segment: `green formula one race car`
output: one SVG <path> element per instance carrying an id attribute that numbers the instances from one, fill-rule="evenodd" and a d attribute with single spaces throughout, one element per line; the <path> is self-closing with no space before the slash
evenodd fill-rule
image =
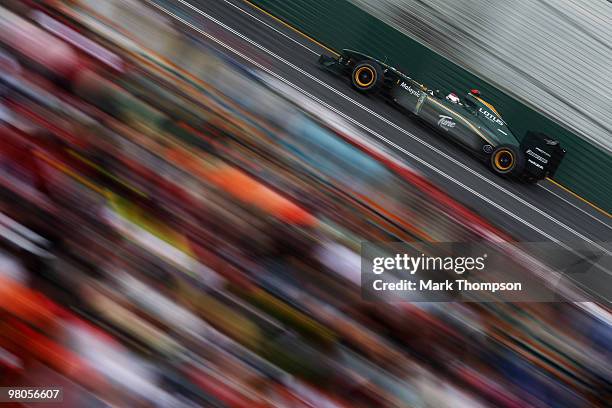
<path id="1" fill-rule="evenodd" d="M 462 98 L 453 93 L 445 95 L 437 91 L 430 90 L 405 74 L 381 61 L 361 53 L 345 49 L 338 58 L 321 55 L 318 62 L 328 70 L 340 75 L 350 77 L 353 87 L 362 93 L 379 94 L 400 109 L 420 119 L 454 141 L 459 143 L 488 163 L 493 171 L 500 175 L 513 177 L 529 183 L 534 183 L 546 177 L 552 177 L 557 169 L 565 153 L 558 142 L 542 133 L 530 132 L 520 141 L 512 132 L 495 108 L 489 103 L 482 99 L 478 90 L 473 90 Z"/>

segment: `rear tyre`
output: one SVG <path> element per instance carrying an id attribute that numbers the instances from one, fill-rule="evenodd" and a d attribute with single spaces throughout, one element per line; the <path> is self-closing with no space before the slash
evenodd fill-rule
<path id="1" fill-rule="evenodd" d="M 523 172 L 524 166 L 524 157 L 516 146 L 512 145 L 499 145 L 492 153 L 490 157 L 490 166 L 495 173 L 506 176 L 518 176 Z"/>
<path id="2" fill-rule="evenodd" d="M 384 80 L 384 74 L 380 65 L 373 61 L 362 61 L 355 66 L 352 72 L 351 77 L 353 87 L 359 91 L 365 93 L 373 93 L 379 90 Z"/>

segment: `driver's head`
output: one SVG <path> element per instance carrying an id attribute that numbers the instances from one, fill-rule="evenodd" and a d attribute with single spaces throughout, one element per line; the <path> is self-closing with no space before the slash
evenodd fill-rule
<path id="1" fill-rule="evenodd" d="M 446 100 L 452 103 L 456 104 L 460 102 L 460 98 L 454 93 L 451 93 L 446 96 Z"/>

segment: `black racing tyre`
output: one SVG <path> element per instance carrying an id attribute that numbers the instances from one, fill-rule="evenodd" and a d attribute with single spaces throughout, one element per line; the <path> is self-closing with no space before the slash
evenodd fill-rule
<path id="1" fill-rule="evenodd" d="M 490 157 L 490 166 L 495 173 L 508 176 L 518 176 L 523 172 L 525 161 L 525 159 L 520 150 L 514 145 L 507 144 L 498 146 L 492 153 Z"/>
<path id="2" fill-rule="evenodd" d="M 379 90 L 384 80 L 384 74 L 380 65 L 373 61 L 366 60 L 359 63 L 353 69 L 351 76 L 351 80 L 354 88 L 361 92 L 368 93 L 373 93 Z"/>

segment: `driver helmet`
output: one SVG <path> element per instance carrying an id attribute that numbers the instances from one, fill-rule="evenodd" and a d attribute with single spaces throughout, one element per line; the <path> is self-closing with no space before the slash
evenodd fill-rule
<path id="1" fill-rule="evenodd" d="M 446 100 L 447 100 L 452 103 L 456 104 L 460 102 L 460 99 L 455 93 L 451 93 L 446 96 Z"/>

